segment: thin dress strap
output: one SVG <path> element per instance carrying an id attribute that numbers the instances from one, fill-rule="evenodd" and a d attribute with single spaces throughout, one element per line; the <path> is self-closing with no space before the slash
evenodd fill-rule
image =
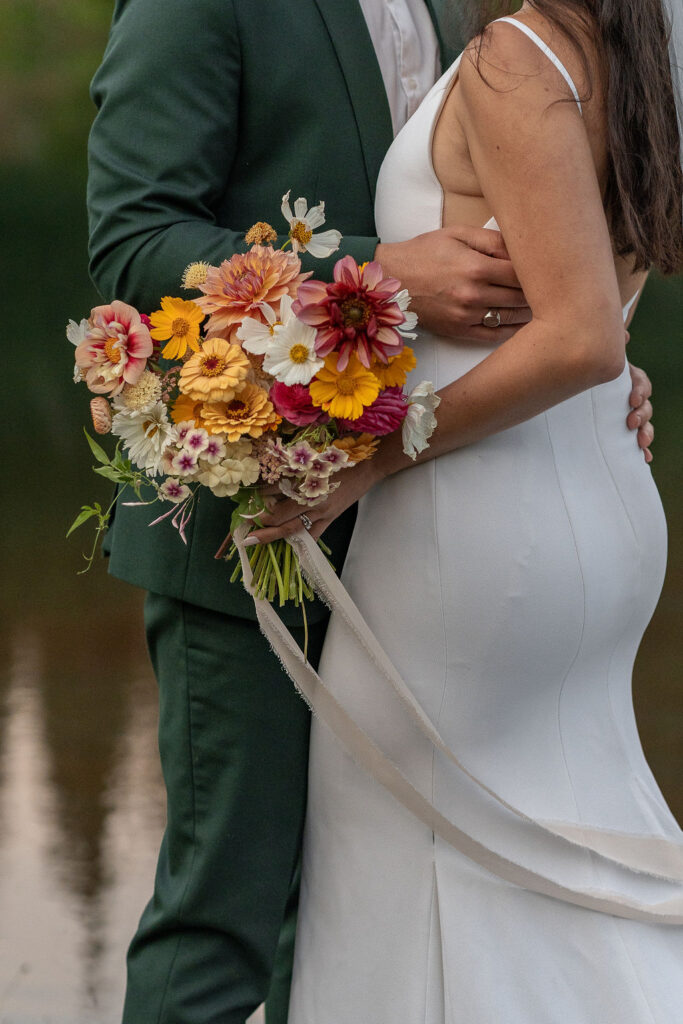
<path id="1" fill-rule="evenodd" d="M 511 17 L 502 17 L 497 21 L 506 22 L 515 26 L 532 40 L 555 66 L 567 83 L 575 99 L 582 116 L 582 107 L 578 91 L 569 73 L 564 65 L 556 55 L 541 38 L 540 36 L 525 24 Z"/>

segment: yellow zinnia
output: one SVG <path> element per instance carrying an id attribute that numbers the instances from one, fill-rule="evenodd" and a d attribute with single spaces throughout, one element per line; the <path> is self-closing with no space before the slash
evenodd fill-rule
<path id="1" fill-rule="evenodd" d="M 211 434 L 219 434 L 227 437 L 227 441 L 234 442 L 245 436 L 258 438 L 267 430 L 275 429 L 282 420 L 275 411 L 266 391 L 257 385 L 247 384 L 229 401 L 204 403 L 201 412 L 204 428 Z"/>
<path id="2" fill-rule="evenodd" d="M 238 345 L 234 345 L 220 338 L 212 338 L 205 341 L 199 350 L 186 361 L 181 370 L 179 380 L 179 388 L 182 393 L 198 401 L 212 402 L 223 401 L 230 401 L 243 386 L 251 367 L 248 357 Z"/>
<path id="3" fill-rule="evenodd" d="M 169 359 L 183 358 L 188 346 L 196 353 L 199 349 L 198 342 L 201 322 L 204 318 L 204 314 L 197 304 L 192 301 L 167 296 L 161 299 L 161 309 L 150 315 L 151 328 L 150 333 L 152 338 L 157 341 L 168 341 L 162 352 L 163 357 Z"/>
<path id="4" fill-rule="evenodd" d="M 396 356 L 389 359 L 387 365 L 376 360 L 371 369 L 373 374 L 378 378 L 382 390 L 389 387 L 403 387 L 408 373 L 416 367 L 417 361 L 413 351 L 409 346 L 404 346 L 403 350 Z"/>
<path id="5" fill-rule="evenodd" d="M 332 352 L 326 358 L 324 367 L 320 369 L 309 385 L 309 390 L 313 404 L 320 407 L 332 417 L 351 420 L 360 418 L 365 407 L 370 406 L 378 396 L 380 389 L 379 381 L 373 373 L 362 365 L 356 355 L 352 354 L 344 371 L 337 371 L 338 352 Z"/>

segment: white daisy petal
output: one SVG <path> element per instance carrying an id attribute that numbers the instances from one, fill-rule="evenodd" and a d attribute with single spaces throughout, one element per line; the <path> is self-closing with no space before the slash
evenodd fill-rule
<path id="1" fill-rule="evenodd" d="M 324 202 L 320 202 L 317 206 L 313 207 L 306 213 L 305 218 L 310 229 L 314 230 L 322 225 L 325 221 L 325 217 L 324 212 L 325 206 Z"/>
<path id="2" fill-rule="evenodd" d="M 269 325 L 263 323 L 252 318 L 245 318 L 237 332 L 237 337 L 242 343 L 242 347 L 248 352 L 259 355 L 264 355 L 273 339 L 273 333 Z"/>
<path id="3" fill-rule="evenodd" d="M 263 302 L 258 304 L 259 309 L 265 317 L 269 325 L 274 326 L 278 321 L 278 317 L 275 311 L 268 303 Z"/>
<path id="4" fill-rule="evenodd" d="M 294 204 L 294 214 L 297 219 L 302 220 L 306 219 L 308 206 L 307 201 L 304 197 L 299 197 Z"/>
<path id="5" fill-rule="evenodd" d="M 332 229 L 313 236 L 304 248 L 315 258 L 326 258 L 338 250 L 342 235 L 337 230 Z"/>
<path id="6" fill-rule="evenodd" d="M 291 295 L 286 294 L 281 297 L 280 304 L 279 317 L 282 325 L 286 326 L 294 316 L 291 311 L 294 300 Z"/>
<path id="7" fill-rule="evenodd" d="M 293 221 L 293 216 L 290 204 L 289 203 L 289 197 L 292 190 L 288 190 L 286 194 L 282 197 L 282 201 L 281 210 L 283 217 L 289 222 Z"/>

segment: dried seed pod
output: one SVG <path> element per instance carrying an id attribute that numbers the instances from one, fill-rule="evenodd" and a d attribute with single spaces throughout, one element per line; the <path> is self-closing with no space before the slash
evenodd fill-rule
<path id="1" fill-rule="evenodd" d="M 112 414 L 110 405 L 106 398 L 102 396 L 97 396 L 90 401 L 90 409 L 94 430 L 99 434 L 106 434 L 110 432 L 112 423 Z"/>

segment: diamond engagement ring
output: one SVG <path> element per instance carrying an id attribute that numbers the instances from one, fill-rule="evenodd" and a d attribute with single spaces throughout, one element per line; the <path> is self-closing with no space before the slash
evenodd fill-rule
<path id="1" fill-rule="evenodd" d="M 489 328 L 497 328 L 501 326 L 501 315 L 499 311 L 490 309 L 487 312 L 482 319 L 482 324 Z"/>
<path id="2" fill-rule="evenodd" d="M 310 530 L 313 524 L 311 520 L 305 513 L 300 513 L 299 517 L 305 529 L 308 531 Z"/>

